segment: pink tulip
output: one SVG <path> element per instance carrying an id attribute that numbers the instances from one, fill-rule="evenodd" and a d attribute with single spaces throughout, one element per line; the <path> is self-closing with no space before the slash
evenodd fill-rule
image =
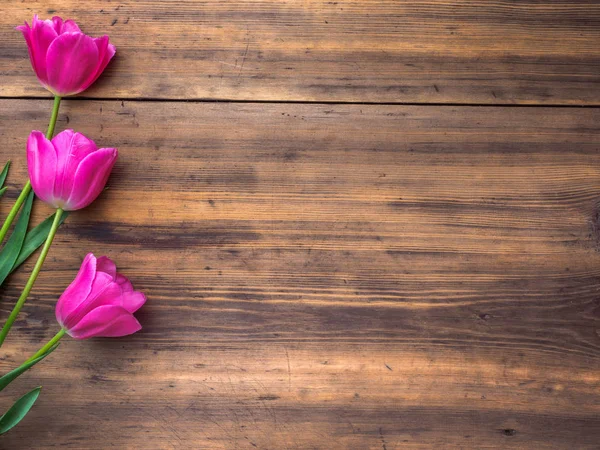
<path id="1" fill-rule="evenodd" d="M 81 134 L 69 129 L 58 134 L 50 141 L 39 131 L 34 131 L 30 134 L 27 144 L 27 158 L 29 175 L 34 192 L 40 199 L 56 208 L 60 208 L 68 211 L 80 209 L 88 205 L 99 196 L 106 183 L 117 157 L 117 148 L 104 148 L 98 149 L 93 141 Z"/>
<path id="2" fill-rule="evenodd" d="M 41 84 L 56 96 L 65 96 L 77 94 L 85 90 L 98 78 L 114 55 L 116 50 L 106 35 L 99 38 L 92 38 L 82 33 L 76 23 L 71 20 L 64 21 L 59 17 L 54 17 L 50 20 L 39 20 L 37 15 L 34 15 L 31 27 L 27 24 L 15 28 L 22 32 L 27 44 L 32 66 Z"/>
<path id="3" fill-rule="evenodd" d="M 58 300 L 56 307 L 56 318 L 67 334 L 76 339 L 86 339 L 94 337 L 118 337 L 132 334 L 140 330 L 141 326 L 133 315 L 146 301 L 144 294 L 134 290 L 132 285 L 128 279 L 117 272 L 115 264 L 107 256 L 97 258 L 90 252 L 85 258 L 75 279 Z"/>

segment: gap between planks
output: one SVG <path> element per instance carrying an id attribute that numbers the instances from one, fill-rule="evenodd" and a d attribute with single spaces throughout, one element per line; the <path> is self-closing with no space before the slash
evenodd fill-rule
<path id="1" fill-rule="evenodd" d="M 101 101 L 105 102 L 122 101 L 148 103 L 228 103 L 251 104 L 280 104 L 335 105 L 380 106 L 420 106 L 443 107 L 471 107 L 520 108 L 556 108 L 579 109 L 593 109 L 600 108 L 600 104 L 588 104 L 584 105 L 564 104 L 544 104 L 540 103 L 532 104 L 498 103 L 493 104 L 481 103 L 465 103 L 443 102 L 439 103 L 423 102 L 364 102 L 342 101 L 321 101 L 299 100 L 255 100 L 221 99 L 209 99 L 199 98 L 181 99 L 169 98 L 171 99 L 144 97 L 145 98 L 127 97 L 120 98 L 98 97 L 68 97 L 62 100 L 77 101 Z M 0 101 L 7 100 L 52 100 L 52 97 L 36 96 L 0 96 Z"/>

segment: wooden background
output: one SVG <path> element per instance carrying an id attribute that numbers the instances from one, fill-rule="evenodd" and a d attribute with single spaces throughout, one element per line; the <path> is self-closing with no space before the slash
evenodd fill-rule
<path id="1" fill-rule="evenodd" d="M 598 449 L 600 432 L 600 3 L 594 0 L 508 1 L 377 0 L 333 1 L 104 1 L 4 2 L 0 22 L 0 158 L 13 160 L 7 198 L 2 199 L 0 211 L 4 216 L 26 178 L 25 141 L 31 129 L 45 130 L 52 102 L 32 74 L 23 39 L 13 28 L 34 15 L 73 17 L 89 35 L 108 33 L 119 51 L 101 80 L 81 97 L 64 100 L 56 131 L 71 127 L 121 152 L 108 189 L 92 207 L 71 215 L 57 237 L 44 270 L 0 356 L 2 372 L 13 368 L 57 331 L 53 306 L 88 251 L 111 256 L 149 300 L 138 316 L 145 329 L 132 337 L 79 342 L 66 338 L 58 351 L 1 394 L 2 410 L 28 389 L 42 383 L 43 393 L 27 419 L 0 440 L 1 448 L 263 449 L 540 448 Z M 1 290 L 0 315 L 8 315 L 32 266 L 30 261 Z M 40 221 L 51 210 L 37 202 L 33 221 Z"/>

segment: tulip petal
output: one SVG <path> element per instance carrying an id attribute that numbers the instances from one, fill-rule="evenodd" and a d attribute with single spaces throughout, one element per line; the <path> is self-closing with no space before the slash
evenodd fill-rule
<path id="1" fill-rule="evenodd" d="M 81 33 L 75 32 L 68 32 L 62 34 L 52 41 L 48 49 L 46 57 L 48 84 L 57 95 L 64 96 L 75 94 L 84 90 L 86 86 L 84 84 L 88 79 L 90 73 L 95 73 L 97 69 L 99 62 L 98 48 L 92 38 Z"/>
<path id="2" fill-rule="evenodd" d="M 80 305 L 87 298 L 91 291 L 96 274 L 97 260 L 92 253 L 88 253 L 85 258 L 75 279 L 64 292 L 59 299 L 56 306 L 56 319 L 63 327 L 68 318 Z"/>
<path id="3" fill-rule="evenodd" d="M 98 270 L 98 261 L 97 263 L 96 270 L 96 274 L 94 279 L 90 293 L 88 295 L 89 298 L 94 299 L 100 295 L 103 292 L 112 284 L 117 285 L 113 282 L 114 278 L 109 274 L 103 271 Z"/>
<path id="4" fill-rule="evenodd" d="M 81 31 L 76 22 L 70 19 L 69 19 L 65 21 L 64 20 L 61 30 L 61 35 L 62 33 L 73 32 L 77 32 L 81 33 Z"/>
<path id="5" fill-rule="evenodd" d="M 117 149 L 111 148 L 103 148 L 85 157 L 79 165 L 73 178 L 73 187 L 69 197 L 63 209 L 68 210 L 76 210 L 87 206 L 99 196 L 107 181 L 118 154 Z"/>
<path id="6" fill-rule="evenodd" d="M 110 305 L 121 306 L 131 313 L 137 311 L 146 301 L 145 295 L 138 291 L 134 291 L 131 283 L 121 284 L 112 281 L 106 286 L 100 290 L 95 291 L 94 286 L 89 296 L 88 300 L 80 305 L 80 308 L 85 310 L 84 314 L 93 309 L 103 305 Z M 123 287 L 127 288 L 131 287 L 131 290 L 124 291 Z M 96 278 L 101 274 L 98 272 Z"/>
<path id="7" fill-rule="evenodd" d="M 68 32 L 81 32 L 78 26 L 74 21 L 69 19 L 65 21 L 59 16 L 54 16 L 52 19 L 53 26 L 58 36 L 59 35 Z"/>
<path id="8" fill-rule="evenodd" d="M 63 20 L 62 18 L 58 16 L 54 16 L 51 20 L 55 31 L 58 34 L 56 35 L 60 35 L 63 24 Z"/>
<path id="9" fill-rule="evenodd" d="M 57 35 L 52 22 L 43 21 L 38 19 L 36 14 L 33 19 L 31 28 L 26 24 L 22 27 L 17 27 L 23 34 L 27 43 L 32 66 L 38 78 L 45 87 L 48 81 L 46 58 L 47 51 L 52 42 L 56 39 Z"/>
<path id="10" fill-rule="evenodd" d="M 123 293 L 120 286 L 116 283 L 112 282 L 105 286 L 102 290 L 96 293 L 92 292 L 86 300 L 79 305 L 77 314 L 69 318 L 68 323 L 65 324 L 67 328 L 78 322 L 83 317 L 91 311 L 101 306 L 105 306 L 109 305 L 122 307 L 130 313 L 137 311 L 146 301 L 145 296 L 139 292 L 133 292 Z"/>
<path id="11" fill-rule="evenodd" d="M 24 25 L 15 27 L 15 29 L 21 32 L 26 42 L 28 48 L 28 52 L 30 57 L 30 61 L 35 72 L 35 66 L 34 62 L 35 62 L 32 50 L 31 31 L 29 24 L 25 20 Z M 45 57 L 44 60 L 45 63 Z"/>
<path id="12" fill-rule="evenodd" d="M 113 280 L 116 278 L 117 272 L 116 266 L 114 262 L 109 258 L 104 256 L 98 258 L 97 263 L 97 270 L 101 272 L 107 273 Z"/>
<path id="13" fill-rule="evenodd" d="M 39 131 L 33 131 L 30 135 L 27 142 L 27 158 L 29 175 L 33 189 L 37 196 L 45 202 L 54 204 L 54 188 L 57 159 L 56 150 L 50 141 Z"/>
<path id="14" fill-rule="evenodd" d="M 132 291 L 134 292 L 123 293 L 122 297 L 123 307 L 131 313 L 134 313 L 144 305 L 146 301 L 146 296 L 142 292 L 136 291 Z"/>
<path id="15" fill-rule="evenodd" d="M 24 25 L 23 25 L 15 27 L 16 30 L 20 31 L 25 39 L 28 46 L 30 45 L 30 35 L 31 29 L 28 23 L 25 20 Z"/>
<path id="16" fill-rule="evenodd" d="M 93 39 L 97 47 L 98 51 L 98 65 L 95 72 L 92 72 L 87 80 L 83 85 L 86 90 L 91 84 L 95 82 L 102 73 L 110 61 L 113 57 L 116 51 L 115 46 L 109 43 L 109 37 L 105 35 L 99 38 Z"/>
<path id="17" fill-rule="evenodd" d="M 119 337 L 132 334 L 140 330 L 141 326 L 135 317 L 125 309 L 119 306 L 109 305 L 105 305 L 94 309 L 86 315 L 72 328 L 66 331 L 69 335 L 76 339 L 86 339 L 94 337 Z"/>
<path id="18" fill-rule="evenodd" d="M 73 129 L 66 129 L 61 132 L 57 134 L 52 138 L 52 142 L 55 147 L 60 149 L 64 149 L 64 153 L 68 153 L 68 149 L 70 148 L 73 137 L 75 133 Z"/>
<path id="19" fill-rule="evenodd" d="M 64 171 L 65 171 L 66 162 L 69 158 L 71 151 L 72 143 L 75 133 L 72 129 L 66 129 L 52 138 L 52 142 L 57 152 L 56 177 L 54 187 L 54 195 L 55 197 L 63 200 L 67 198 L 70 191 L 68 191 L 66 197 L 63 192 L 65 181 Z"/>
<path id="20" fill-rule="evenodd" d="M 97 150 L 96 144 L 81 133 L 76 133 L 72 130 L 65 130 L 53 138 L 52 142 L 57 150 L 58 157 L 54 192 L 57 199 L 67 200 L 72 190 L 74 177 L 77 168 L 82 160 L 87 156 Z"/>
<path id="21" fill-rule="evenodd" d="M 128 278 L 118 273 L 117 273 L 115 281 L 120 285 L 123 292 L 131 292 L 134 290 L 132 285 Z"/>

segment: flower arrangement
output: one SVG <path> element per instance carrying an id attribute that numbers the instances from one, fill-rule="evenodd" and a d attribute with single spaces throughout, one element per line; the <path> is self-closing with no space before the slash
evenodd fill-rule
<path id="1" fill-rule="evenodd" d="M 47 132 L 32 131 L 27 141 L 26 153 L 29 179 L 19 195 L 0 229 L 0 244 L 12 228 L 12 232 L 0 251 L 0 284 L 41 246 L 42 250 L 18 300 L 0 332 L 0 347 L 4 343 L 41 270 L 55 235 L 69 213 L 84 208 L 93 202 L 103 191 L 118 155 L 117 148 L 98 148 L 92 140 L 82 134 L 69 129 L 53 135 L 62 98 L 83 92 L 99 77 L 117 51 L 106 36 L 93 38 L 83 33 L 74 21 L 54 17 L 50 20 L 41 20 L 35 15 L 32 23 L 17 27 L 25 38 L 33 69 L 40 83 L 54 95 L 54 103 Z M 107 256 L 97 257 L 90 252 L 84 259 L 75 279 L 64 291 L 58 300 L 55 312 L 60 329 L 54 337 L 21 365 L 0 378 L 0 390 L 6 388 L 12 381 L 53 352 L 65 334 L 79 340 L 97 337 L 118 337 L 135 333 L 142 327 L 133 314 L 147 301 L 145 295 L 135 290 L 128 278 L 118 272 L 115 263 Z M 0 434 L 6 433 L 26 416 L 40 394 L 41 386 L 23 395 L 0 418 Z M 57 210 L 56 212 L 28 232 L 29 220 L 34 196 Z M 10 161 L 0 174 L 0 187 L 4 185 L 9 169 Z M 8 189 L 4 186 L 0 191 L 0 196 Z"/>

